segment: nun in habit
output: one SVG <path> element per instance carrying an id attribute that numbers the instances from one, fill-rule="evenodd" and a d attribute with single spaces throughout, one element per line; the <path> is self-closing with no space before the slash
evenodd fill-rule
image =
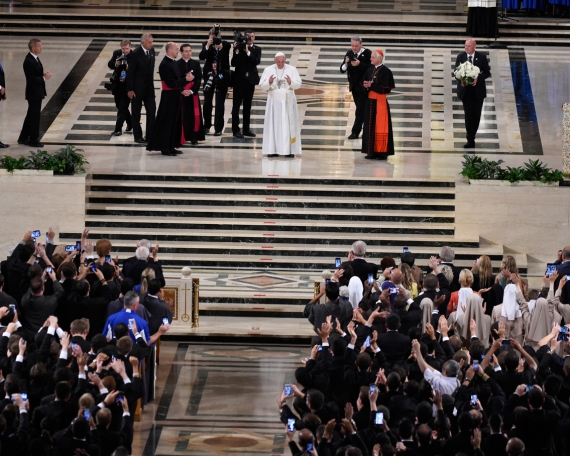
<path id="1" fill-rule="evenodd" d="M 302 153 L 300 134 L 300 125 L 295 90 L 300 88 L 302 81 L 296 68 L 285 63 L 285 54 L 278 52 L 275 56 L 275 64 L 267 67 L 262 74 L 259 85 L 264 90 L 268 91 L 268 95 L 264 122 L 262 154 L 268 157 L 274 157 L 283 156 L 291 158 Z"/>
<path id="2" fill-rule="evenodd" d="M 523 345 L 523 328 L 524 324 L 520 308 L 516 298 L 516 286 L 511 283 L 506 286 L 504 290 L 503 303 L 494 307 L 492 313 L 491 319 L 493 323 L 497 321 L 501 321 L 505 323 L 506 331 L 506 338 L 514 338 L 519 344 Z"/>

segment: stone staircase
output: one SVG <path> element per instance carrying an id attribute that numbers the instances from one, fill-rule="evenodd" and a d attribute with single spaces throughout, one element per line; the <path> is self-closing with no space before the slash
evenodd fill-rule
<path id="1" fill-rule="evenodd" d="M 200 277 L 200 316 L 212 317 L 300 318 L 305 304 L 313 297 L 315 279 L 319 280 L 323 269 L 333 269 L 335 257 L 346 258 L 352 242 L 360 238 L 368 244 L 367 260 L 378 263 L 387 254 L 397 260 L 404 246 L 414 253 L 418 265 L 425 268 L 430 255 L 437 254 L 442 245 L 454 246 L 456 254 L 455 264 L 470 268 L 477 255 L 488 254 L 497 269 L 503 256 L 503 246 L 479 243 L 479 239 L 459 239 L 455 237 L 454 200 L 454 182 L 386 179 L 328 179 L 265 177 L 230 177 L 185 175 L 95 174 L 88 177 L 86 225 L 92 239 L 109 238 L 120 260 L 134 255 L 136 241 L 142 238 L 160 242 L 159 255 L 166 271 L 177 272 L 184 266 L 192 267 L 194 277 Z M 60 242 L 71 243 L 80 238 L 80 233 L 60 233 Z M 526 272 L 526 255 L 515 255 L 522 274 Z"/>

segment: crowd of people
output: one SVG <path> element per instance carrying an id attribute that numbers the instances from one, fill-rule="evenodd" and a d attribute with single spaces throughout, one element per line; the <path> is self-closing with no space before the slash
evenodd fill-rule
<path id="1" fill-rule="evenodd" d="M 316 331 L 309 356 L 295 372 L 296 384 L 286 384 L 277 401 L 281 422 L 286 425 L 286 440 L 293 455 L 402 456 L 560 456 L 570 454 L 570 348 L 568 341 L 570 300 L 568 295 L 570 267 L 570 247 L 564 248 L 543 279 L 541 288 L 532 290 L 519 274 L 515 259 L 508 255 L 503 258 L 499 274 L 494 274 L 490 258 L 484 255 L 476 259 L 471 269 L 454 266 L 454 249 L 446 245 L 430 259 L 427 273 L 417 266 L 412 252 L 401 253 L 400 265 L 390 256 L 384 257 L 379 266 L 365 260 L 366 244 L 360 240 L 353 244 L 347 262 L 342 262 L 333 273 L 325 270 L 322 291 L 305 307 L 305 315 Z"/>
<path id="2" fill-rule="evenodd" d="M 84 230 L 80 241 L 73 245 L 56 245 L 54 241 L 56 234 L 50 227 L 43 242 L 40 231 L 27 232 L 7 259 L 1 263 L 0 276 L 0 440 L 0 454 L 28 456 L 123 456 L 132 454 L 134 411 L 154 398 L 155 345 L 161 335 L 169 331 L 173 312 L 164 300 L 162 289 L 165 282 L 158 251 L 159 247 L 144 239 L 137 242 L 134 256 L 123 261 L 121 268 L 117 258 L 111 258 L 112 243 L 107 239 L 101 239 L 94 243 L 88 239 L 89 230 Z"/>

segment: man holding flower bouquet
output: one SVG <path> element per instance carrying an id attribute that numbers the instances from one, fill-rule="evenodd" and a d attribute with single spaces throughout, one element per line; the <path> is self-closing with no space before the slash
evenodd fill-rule
<path id="1" fill-rule="evenodd" d="M 473 38 L 465 41 L 465 52 L 460 53 L 457 57 L 455 65 L 454 77 L 457 79 L 457 97 L 462 101 L 465 115 L 465 123 L 467 143 L 462 147 L 467 148 L 475 148 L 475 138 L 479 125 L 484 100 L 486 97 L 486 88 L 485 81 L 490 75 L 490 70 L 486 55 L 476 51 L 476 42 Z"/>

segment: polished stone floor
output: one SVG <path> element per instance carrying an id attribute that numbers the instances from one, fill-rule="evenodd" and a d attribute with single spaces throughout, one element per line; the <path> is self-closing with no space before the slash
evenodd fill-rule
<path id="1" fill-rule="evenodd" d="M 304 83 L 298 94 L 304 154 L 292 161 L 264 159 L 261 155 L 262 128 L 266 95 L 258 90 L 255 95 L 252 116 L 253 129 L 259 134 L 257 139 L 236 140 L 231 135 L 230 120 L 231 98 L 226 99 L 226 127 L 221 139 L 210 135 L 197 148 L 184 148 L 185 154 L 175 158 L 165 157 L 134 146 L 130 135 L 112 138 L 115 110 L 112 98 L 102 85 L 108 77 L 107 60 L 119 43 L 105 39 L 73 38 L 45 38 L 42 59 L 44 67 L 55 75 L 47 84 L 48 92 L 42 114 L 43 141 L 48 151 L 69 142 L 84 149 L 90 164 L 87 172 L 141 172 L 233 175 L 249 175 L 454 178 L 459 173 L 464 137 L 462 106 L 455 96 L 451 71 L 455 56 L 461 49 L 462 42 L 453 47 L 382 46 L 377 43 L 370 43 L 369 48 L 382 47 L 386 52 L 386 65 L 393 69 L 397 88 L 389 97 L 393 118 L 396 153 L 387 163 L 366 163 L 359 152 L 360 141 L 347 139 L 354 116 L 353 106 L 346 82 L 338 67 L 346 48 L 338 45 L 295 45 L 257 42 L 264 51 L 260 71 L 272 61 L 274 51 L 283 50 L 291 63 L 298 67 Z M 530 158 L 539 158 L 554 167 L 561 167 L 562 101 L 570 99 L 570 51 L 560 48 L 554 49 L 529 47 L 517 49 L 479 49 L 488 54 L 492 72 L 477 141 L 477 153 L 506 160 L 508 165 L 519 165 Z M 0 140 L 13 146 L 9 151 L 13 155 L 25 154 L 29 148 L 15 144 L 26 110 L 23 92 L 21 61 L 25 55 L 27 37 L 3 37 L 0 58 L 7 76 L 8 100 L 0 104 Z M 156 41 L 156 50 L 162 55 L 164 42 Z M 548 56 L 554 52 L 558 55 L 555 61 Z"/>
<path id="2" fill-rule="evenodd" d="M 172 342 L 162 342 L 160 354 L 160 365 L 157 371 L 157 394 L 154 402 L 145 407 L 141 421 L 135 424 L 135 439 L 132 453 L 145 456 L 198 455 L 207 456 L 257 454 L 261 455 L 288 454 L 289 450 L 286 445 L 284 427 L 279 420 L 276 399 L 286 383 L 294 383 L 294 370 L 301 365 L 301 359 L 308 356 L 308 348 L 292 346 L 214 344 L 195 344 Z"/>

